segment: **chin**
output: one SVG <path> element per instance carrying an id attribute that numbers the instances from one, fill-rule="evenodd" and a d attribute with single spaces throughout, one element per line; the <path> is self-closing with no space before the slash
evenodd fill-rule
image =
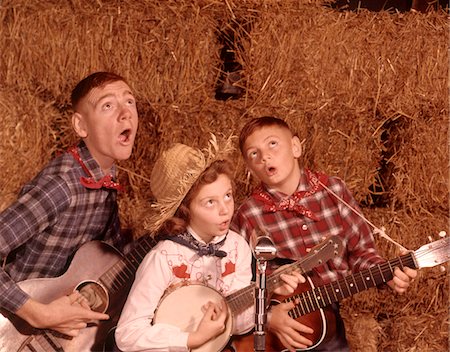
<path id="1" fill-rule="evenodd" d="M 229 227 L 225 228 L 227 229 L 220 229 L 218 232 L 217 236 L 222 236 L 226 234 L 229 230 Z"/>
<path id="2" fill-rule="evenodd" d="M 115 159 L 119 161 L 121 161 L 129 159 L 131 155 L 131 150 L 129 151 L 124 151 L 120 153 L 117 154 Z"/>

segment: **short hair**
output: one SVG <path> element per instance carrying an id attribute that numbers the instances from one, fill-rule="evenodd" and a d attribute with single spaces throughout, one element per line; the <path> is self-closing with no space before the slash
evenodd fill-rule
<path id="1" fill-rule="evenodd" d="M 271 126 L 278 126 L 286 129 L 292 132 L 292 131 L 288 124 L 282 119 L 277 117 L 269 116 L 264 116 L 260 117 L 254 118 L 247 122 L 241 130 L 239 138 L 239 147 L 242 154 L 244 153 L 244 145 L 248 137 L 257 130 L 258 130 L 264 127 Z"/>
<path id="2" fill-rule="evenodd" d="M 71 96 L 71 102 L 73 110 L 77 110 L 80 102 L 84 97 L 88 95 L 91 90 L 98 87 L 102 87 L 109 83 L 119 81 L 128 82 L 121 76 L 112 72 L 102 71 L 93 73 L 81 80 L 75 87 L 72 91 Z"/>

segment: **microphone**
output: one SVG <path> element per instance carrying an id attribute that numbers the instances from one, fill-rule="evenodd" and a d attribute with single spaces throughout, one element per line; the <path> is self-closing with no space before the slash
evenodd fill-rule
<path id="1" fill-rule="evenodd" d="M 277 250 L 273 241 L 271 237 L 267 232 L 257 228 L 253 230 L 252 235 L 250 239 L 250 242 L 252 246 L 252 250 L 254 255 L 256 259 L 261 260 L 266 260 L 264 261 L 275 259 Z"/>
<path id="2" fill-rule="evenodd" d="M 277 250 L 274 243 L 267 231 L 264 231 L 258 228 L 254 228 L 250 237 L 250 244 L 254 255 L 257 261 L 257 284 L 255 290 L 255 317 L 254 340 L 254 352 L 265 352 L 265 326 L 267 322 L 267 314 L 266 309 L 267 299 L 266 276 L 266 271 L 267 261 L 275 258 Z"/>

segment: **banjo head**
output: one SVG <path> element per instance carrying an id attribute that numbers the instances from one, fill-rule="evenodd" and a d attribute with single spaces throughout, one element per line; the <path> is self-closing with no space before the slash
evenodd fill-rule
<path id="1" fill-rule="evenodd" d="M 196 330 L 204 314 L 201 307 L 209 301 L 219 304 L 222 301 L 226 301 L 222 295 L 214 289 L 205 285 L 184 283 L 182 286 L 168 290 L 161 300 L 155 312 L 153 323 L 165 323 L 179 327 L 182 331 L 191 332 Z M 225 331 L 193 351 L 202 352 L 221 351 L 226 345 L 231 336 L 232 328 L 232 312 L 227 304 L 228 316 L 225 325 Z"/>

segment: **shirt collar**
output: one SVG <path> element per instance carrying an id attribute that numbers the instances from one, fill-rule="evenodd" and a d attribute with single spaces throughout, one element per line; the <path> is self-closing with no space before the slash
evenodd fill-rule
<path id="1" fill-rule="evenodd" d="M 88 148 L 83 140 L 81 140 L 78 145 L 79 154 L 83 163 L 88 169 L 95 180 L 99 180 L 105 175 L 99 164 L 96 161 L 91 154 Z M 110 176 L 111 175 L 113 179 L 116 179 L 116 165 L 112 165 Z"/>
<path id="2" fill-rule="evenodd" d="M 298 185 L 295 192 L 306 192 L 311 191 L 316 192 L 317 188 L 315 184 L 320 180 L 326 183 L 326 176 L 323 174 L 314 175 L 310 170 L 301 167 L 300 172 L 300 176 Z M 261 183 L 262 190 L 266 192 L 276 201 L 280 201 L 288 196 L 287 195 L 274 189 L 269 188 L 265 183 Z"/>
<path id="3" fill-rule="evenodd" d="M 189 226 L 187 226 L 187 231 L 198 241 L 203 244 L 206 244 L 206 242 Z M 222 235 L 213 237 L 213 239 L 207 244 L 212 243 L 214 244 L 221 241 L 225 238 L 227 234 Z"/>

